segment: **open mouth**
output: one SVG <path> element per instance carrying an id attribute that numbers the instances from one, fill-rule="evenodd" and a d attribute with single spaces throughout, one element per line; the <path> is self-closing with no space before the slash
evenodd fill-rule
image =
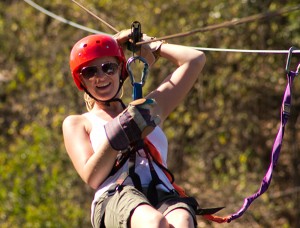
<path id="1" fill-rule="evenodd" d="M 112 84 L 109 82 L 105 83 L 103 83 L 96 86 L 97 88 L 104 89 L 110 86 Z"/>

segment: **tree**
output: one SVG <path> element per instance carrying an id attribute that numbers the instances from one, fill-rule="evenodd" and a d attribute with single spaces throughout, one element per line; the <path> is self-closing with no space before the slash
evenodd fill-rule
<path id="1" fill-rule="evenodd" d="M 81 93 L 77 91 L 69 71 L 68 58 L 72 45 L 88 33 L 60 22 L 38 11 L 23 1 L 0 1 L 0 10 L 0 58 L 0 119 L 2 130 L 0 137 L 0 171 L 1 175 L 0 198 L 2 204 L 0 208 L 0 227 L 90 227 L 90 204 L 94 193 L 81 180 L 75 171 L 64 149 L 61 130 L 61 122 L 68 114 L 86 112 Z M 180 184 L 191 194 L 197 197 L 202 206 L 228 206 L 220 215 L 232 213 L 240 207 L 243 199 L 256 191 L 269 162 L 269 155 L 277 130 L 282 94 L 286 83 L 284 68 L 287 55 L 275 55 L 216 52 L 205 51 L 207 62 L 203 73 L 188 97 L 167 120 L 164 129 L 170 141 L 169 165 Z M 199 1 L 195 0 L 177 1 L 150 0 L 143 4 L 139 1 L 89 1 L 83 4 L 119 30 L 129 27 L 135 19 L 142 23 L 142 32 L 158 37 L 190 30 L 226 21 L 297 4 L 297 0 L 283 1 L 240 1 Z M 279 227 L 299 227 L 299 136 L 300 84 L 296 77 L 293 92 L 293 109 L 287 128 L 281 155 L 269 191 L 255 202 L 242 218 L 222 227 Z M 243 49 L 287 49 L 293 45 L 300 47 L 299 12 L 294 12 L 284 16 L 204 33 L 167 41 L 195 47 L 219 47 Z M 35 2 L 48 10 L 69 20 L 111 34 L 111 30 L 70 1 L 48 1 L 36 0 Z M 160 82 L 174 67 L 160 59 L 151 71 L 144 91 L 148 91 Z M 126 86 L 127 104 L 131 98 L 131 88 L 127 81 Z M 290 66 L 295 68 L 299 55 L 295 53 Z M 199 227 L 209 225 L 200 216 Z M 215 223 L 210 227 L 219 227 Z"/>

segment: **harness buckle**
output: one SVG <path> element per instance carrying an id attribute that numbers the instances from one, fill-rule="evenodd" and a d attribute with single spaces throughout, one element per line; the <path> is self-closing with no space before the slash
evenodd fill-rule
<path id="1" fill-rule="evenodd" d="M 111 185 L 107 191 L 107 197 L 113 196 L 116 192 L 117 190 L 118 192 L 122 191 L 123 187 L 123 185 L 118 184 L 115 184 Z"/>
<path id="2" fill-rule="evenodd" d="M 285 115 L 290 116 L 291 106 L 290 104 L 286 103 L 284 103 L 282 107 L 282 110 Z"/>

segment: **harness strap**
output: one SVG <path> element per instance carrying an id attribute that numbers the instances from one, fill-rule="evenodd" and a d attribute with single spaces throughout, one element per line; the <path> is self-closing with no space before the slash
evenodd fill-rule
<path id="1" fill-rule="evenodd" d="M 163 164 L 162 159 L 159 153 L 153 144 L 146 138 L 144 141 L 145 145 L 149 148 L 150 153 L 153 160 L 158 167 L 163 170 L 163 171 L 169 180 L 172 184 L 174 188 L 181 197 L 187 197 L 186 193 L 185 193 L 184 189 L 177 185 L 174 181 L 175 179 L 173 175 L 170 170 L 167 169 Z"/>
<path id="2" fill-rule="evenodd" d="M 225 207 L 209 208 L 201 208 L 199 204 L 195 198 L 193 197 L 188 197 L 183 189 L 179 186 L 175 184 L 173 174 L 163 165 L 161 157 L 154 145 L 147 139 L 144 140 L 145 146 L 146 144 L 145 149 L 148 155 L 151 155 L 152 160 L 161 168 L 172 184 L 177 194 L 181 197 L 178 199 L 176 199 L 176 201 L 181 202 L 183 202 L 189 205 L 195 210 L 195 214 L 198 215 L 210 215 L 215 213 L 224 208 Z M 153 169 L 155 174 L 153 181 L 154 181 L 154 183 L 157 178 L 159 180 L 155 183 L 160 183 L 164 184 L 159 178 L 156 173 L 152 164 L 149 157 L 148 157 L 150 170 Z M 164 211 L 164 210 L 168 208 L 173 199 L 169 199 L 171 200 L 165 202 L 160 206 L 160 210 Z M 168 190 L 171 192 L 174 190 Z"/>
<path id="3" fill-rule="evenodd" d="M 152 162 L 151 159 L 152 158 L 151 153 L 149 149 L 145 144 L 144 146 L 144 150 L 146 154 L 148 161 L 149 166 L 152 179 L 148 187 L 147 193 L 147 197 L 152 204 L 152 205 L 156 205 L 158 202 L 158 192 L 156 187 L 161 184 L 162 185 L 163 185 L 167 188 L 169 192 L 172 192 L 172 190 L 168 188 L 168 187 L 158 176 L 156 172 Z"/>
<path id="4" fill-rule="evenodd" d="M 244 200 L 244 204 L 238 212 L 230 216 L 227 221 L 228 222 L 238 218 L 244 214 L 244 213 L 254 200 L 264 193 L 268 188 L 271 182 L 273 169 L 276 167 L 280 152 L 282 144 L 284 134 L 285 126 L 287 122 L 290 115 L 291 103 L 291 89 L 294 78 L 297 74 L 296 72 L 291 71 L 287 73 L 287 83 L 283 98 L 281 110 L 281 122 L 273 147 L 271 155 L 271 161 L 268 169 L 261 183 L 261 185 L 258 191 L 254 194 Z"/>
<path id="5" fill-rule="evenodd" d="M 242 216 L 255 199 L 256 199 L 265 192 L 268 188 L 271 182 L 272 176 L 273 171 L 276 166 L 279 157 L 283 139 L 285 127 L 287 122 L 290 115 L 291 105 L 291 90 L 293 81 L 295 77 L 299 72 L 299 68 L 296 72 L 292 71 L 287 71 L 287 83 L 285 91 L 283 97 L 281 109 L 281 123 L 272 148 L 270 165 L 261 183 L 260 187 L 257 192 L 250 196 L 244 199 L 244 203 L 242 207 L 235 213 L 226 217 L 222 217 L 211 215 L 206 215 L 204 216 L 206 219 L 214 221 L 219 223 L 230 222 Z"/>
<path id="6" fill-rule="evenodd" d="M 146 195 L 152 205 L 158 205 L 158 196 L 157 185 L 161 184 L 165 186 L 170 192 L 174 191 L 168 188 L 166 184 L 162 181 L 160 179 L 157 174 L 153 165 L 152 161 L 160 167 L 166 175 L 174 187 L 176 191 L 180 198 L 176 199 L 177 202 L 183 202 L 189 204 L 195 211 L 196 215 L 210 216 L 223 208 L 224 207 L 212 208 L 200 208 L 198 203 L 194 197 L 188 197 L 181 188 L 174 183 L 174 177 L 170 171 L 162 164 L 162 160 L 160 154 L 151 142 L 147 139 L 145 139 L 144 142 L 139 142 L 139 147 L 132 149 L 121 155 L 120 162 L 116 162 L 117 167 L 120 168 L 129 158 L 128 170 L 122 173 L 115 184 L 108 189 L 108 193 L 101 206 L 100 219 L 101 217 L 101 228 L 104 227 L 104 222 L 105 210 L 108 203 L 112 196 L 118 191 L 122 191 L 123 187 L 123 184 L 127 177 L 131 177 L 132 180 L 135 187 L 142 192 L 143 191 L 140 179 L 138 175 L 135 171 L 136 152 L 142 145 L 148 160 L 151 175 L 152 179 L 148 187 Z M 167 201 L 162 204 L 159 209 L 163 211 L 167 209 L 171 203 L 172 199 L 169 201 Z M 111 172 L 112 176 L 118 170 L 114 168 L 114 171 Z"/>
<path id="7" fill-rule="evenodd" d="M 136 154 L 137 153 L 133 152 L 130 154 L 129 161 L 129 175 L 131 178 L 135 187 L 140 191 L 142 192 L 142 188 L 141 181 L 138 175 L 135 171 L 135 164 L 136 158 Z"/>
<path id="8" fill-rule="evenodd" d="M 115 184 L 111 186 L 110 187 L 107 192 L 107 195 L 103 201 L 101 206 L 100 213 L 100 220 L 101 218 L 100 228 L 105 227 L 104 220 L 105 213 L 106 207 L 108 203 L 113 196 L 116 192 L 117 191 L 122 191 L 123 187 L 122 185 L 115 183 L 117 184 Z"/>

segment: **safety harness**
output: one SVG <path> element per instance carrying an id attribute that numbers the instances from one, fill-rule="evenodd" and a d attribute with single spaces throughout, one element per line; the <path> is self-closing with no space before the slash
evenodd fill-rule
<path id="1" fill-rule="evenodd" d="M 109 176 L 114 175 L 128 160 L 128 169 L 121 174 L 115 184 L 112 185 L 108 190 L 105 198 L 101 206 L 101 212 L 100 217 L 103 225 L 105 210 L 108 203 L 112 196 L 118 191 L 118 192 L 122 191 L 126 179 L 130 177 L 136 189 L 145 194 L 150 203 L 155 207 L 159 202 L 159 196 L 158 185 L 162 185 L 167 189 L 169 193 L 178 196 L 177 202 L 184 202 L 191 206 L 194 210 L 196 215 L 210 215 L 224 208 L 223 207 L 213 208 L 201 208 L 195 198 L 187 196 L 182 188 L 175 184 L 173 174 L 164 165 L 160 153 L 147 137 L 137 142 L 125 151 L 120 152 L 113 167 Z M 135 100 L 142 97 L 142 88 L 145 83 L 148 72 L 148 64 L 146 60 L 140 56 L 132 56 L 127 62 L 127 68 L 133 88 L 133 99 Z M 151 176 L 151 180 L 145 192 L 145 189 L 143 189 L 139 175 L 135 171 L 136 157 L 140 150 L 143 150 L 148 161 Z M 130 65 L 136 61 L 140 61 L 145 64 L 140 83 L 135 81 Z M 155 163 L 164 173 L 172 185 L 174 189 L 170 189 L 159 177 L 154 168 Z M 167 200 L 159 207 L 162 212 L 166 210 L 169 205 Z M 119 99 L 124 109 L 126 105 Z"/>
<path id="2" fill-rule="evenodd" d="M 135 187 L 142 192 L 143 191 L 140 179 L 137 173 L 135 173 L 135 164 L 136 154 L 138 150 L 142 149 L 145 151 L 149 164 L 152 180 L 149 185 L 146 195 L 152 205 L 156 205 L 158 197 L 157 185 L 161 184 L 165 185 L 159 178 L 154 168 L 153 163 L 154 163 L 161 168 L 172 184 L 175 190 L 169 190 L 170 192 L 175 191 L 181 198 L 183 202 L 185 202 L 193 207 L 197 215 L 202 215 L 205 219 L 220 223 L 228 222 L 228 223 L 242 216 L 252 203 L 256 199 L 267 190 L 271 182 L 273 171 L 277 164 L 281 148 L 286 124 L 290 115 L 291 107 L 291 90 L 293 81 L 300 71 L 300 62 L 298 65 L 296 71 L 290 71 L 289 68 L 294 47 L 290 47 L 286 64 L 287 82 L 286 88 L 284 92 L 281 109 L 281 124 L 275 139 L 271 154 L 271 159 L 269 167 L 261 183 L 261 185 L 257 192 L 249 197 L 245 198 L 243 206 L 235 213 L 225 217 L 212 215 L 225 207 L 210 208 L 202 209 L 193 197 L 189 197 L 185 194 L 184 190 L 174 183 L 174 177 L 170 171 L 163 165 L 162 160 L 159 153 L 151 142 L 147 138 L 139 142 L 133 147 L 121 154 L 114 167 L 111 173 L 111 176 L 118 171 L 125 163 L 129 158 L 129 165 L 128 172 L 124 172 L 119 179 L 108 191 L 108 196 L 103 202 L 101 211 L 104 215 L 105 208 L 109 200 L 114 194 L 117 191 L 121 191 L 126 178 L 131 177 Z M 133 94 L 134 100 L 142 96 L 142 87 L 145 81 L 143 79 L 141 83 L 136 83 L 132 77 L 131 72 L 130 76 L 132 80 L 133 90 Z M 140 57 L 136 57 L 128 61 L 129 65 L 137 59 L 144 62 L 146 68 L 147 66 L 146 61 Z M 163 207 L 163 209 L 167 209 L 168 205 L 167 202 Z M 147 69 L 143 71 L 147 74 Z M 128 66 L 128 70 L 130 71 L 130 66 Z"/>
<path id="3" fill-rule="evenodd" d="M 174 194 L 179 196 L 180 198 L 177 199 L 178 202 L 184 202 L 191 206 L 195 211 L 195 215 L 211 215 L 215 213 L 224 208 L 225 207 L 211 208 L 200 208 L 198 203 L 194 197 L 188 197 L 182 188 L 175 184 L 173 174 L 163 165 L 161 156 L 153 144 L 146 138 L 138 142 L 137 142 L 135 146 L 130 148 L 125 152 L 121 152 L 110 174 L 110 175 L 114 175 L 128 160 L 128 169 L 121 174 L 116 183 L 111 186 L 108 190 L 106 197 L 103 202 L 101 208 L 101 212 L 100 217 L 104 216 L 105 210 L 107 204 L 111 198 L 117 191 L 119 192 L 123 190 L 124 183 L 127 178 L 131 178 L 132 181 L 135 188 L 144 193 L 151 204 L 155 207 L 159 202 L 159 192 L 157 186 L 162 185 L 168 190 L 170 194 Z M 147 192 L 142 188 L 141 181 L 139 175 L 135 171 L 136 157 L 139 150 L 143 149 L 146 155 L 148 161 L 151 177 L 152 179 L 147 188 Z M 162 170 L 169 180 L 172 185 L 173 185 L 174 189 L 170 189 L 159 177 L 154 168 L 154 163 Z M 166 210 L 168 206 L 168 201 L 167 201 L 159 207 L 162 212 Z"/>

